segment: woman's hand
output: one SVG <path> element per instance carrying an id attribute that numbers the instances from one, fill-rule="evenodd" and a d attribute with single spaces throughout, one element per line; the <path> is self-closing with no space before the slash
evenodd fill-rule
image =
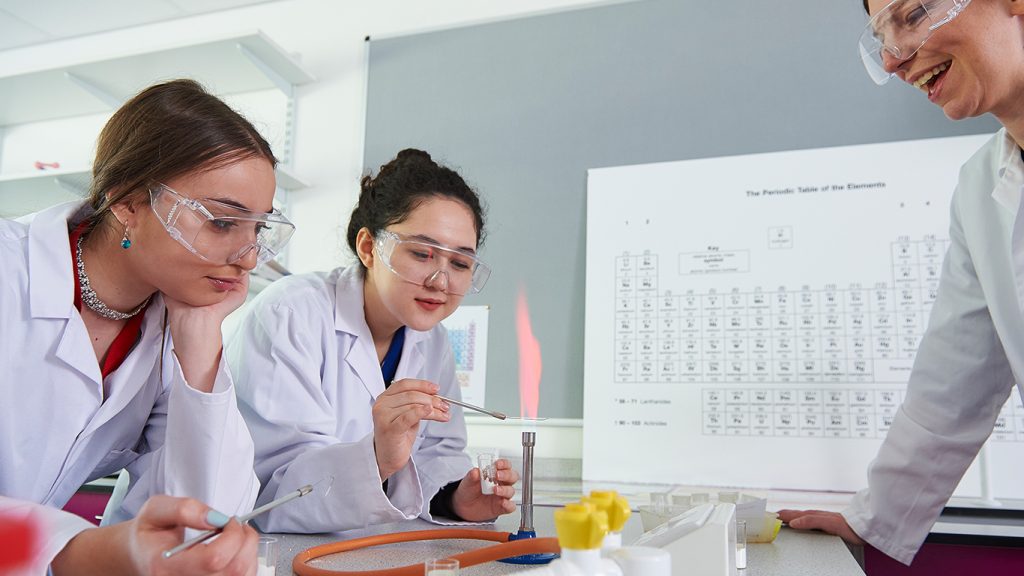
<path id="1" fill-rule="evenodd" d="M 169 575 L 192 574 L 256 574 L 258 534 L 250 526 L 242 526 L 235 519 L 230 519 L 216 538 L 196 545 L 169 558 L 164 558 L 162 553 L 183 541 L 183 527 L 207 529 L 216 527 L 207 520 L 218 513 L 210 514 L 211 509 L 197 500 L 164 496 L 153 496 L 143 507 L 137 517 L 130 522 L 134 523 L 129 540 L 133 561 L 140 574 L 165 574 Z"/>
<path id="2" fill-rule="evenodd" d="M 494 464 L 497 478 L 497 485 L 494 490 L 494 494 L 483 494 L 481 490 L 481 472 L 479 468 L 471 469 L 462 480 L 453 495 L 452 504 L 455 512 L 462 520 L 477 522 L 492 520 L 503 514 L 507 514 L 515 511 L 516 507 L 512 500 L 515 494 L 514 484 L 519 480 L 519 475 L 511 466 L 510 462 L 506 459 L 497 459 Z"/>
<path id="3" fill-rule="evenodd" d="M 249 282 L 249 273 L 244 273 L 222 301 L 210 305 L 196 307 L 164 295 L 164 299 L 168 313 L 168 320 L 175 353 L 187 383 L 193 388 L 207 393 L 213 390 L 222 350 L 222 324 L 225 317 L 243 304 L 247 295 Z"/>
<path id="4" fill-rule="evenodd" d="M 411 455 L 412 449 L 418 435 L 420 422 L 426 420 L 445 422 L 450 421 L 449 404 L 436 396 L 440 386 L 430 382 L 414 379 L 404 379 L 392 383 L 376 400 L 372 409 L 374 429 L 374 447 L 381 480 L 385 480 L 405 466 Z"/>
<path id="5" fill-rule="evenodd" d="M 865 541 L 855 533 L 840 513 L 817 510 L 779 510 L 779 518 L 791 528 L 801 530 L 820 530 L 840 537 L 848 543 L 855 545 L 864 545 Z"/>
<path id="6" fill-rule="evenodd" d="M 94 575 L 252 575 L 256 574 L 258 534 L 250 527 L 241 525 L 194 499 L 155 495 L 148 500 L 134 519 L 119 524 L 86 530 L 74 537 L 57 556 L 51 565 L 55 574 Z M 224 530 L 216 538 L 200 543 L 169 558 L 163 558 L 163 552 L 181 543 L 185 528 L 211 529 L 222 525 Z"/>

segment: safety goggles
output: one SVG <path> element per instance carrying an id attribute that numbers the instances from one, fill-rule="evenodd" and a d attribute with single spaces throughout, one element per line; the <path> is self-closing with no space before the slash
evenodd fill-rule
<path id="1" fill-rule="evenodd" d="M 290 238 L 295 228 L 276 208 L 270 213 L 255 212 L 241 207 L 210 199 L 197 200 L 183 196 L 164 184 L 157 184 L 149 189 L 152 210 L 171 237 L 200 258 L 218 264 L 232 264 L 240 260 L 252 251 L 256 250 L 258 266 L 276 257 Z"/>
<path id="2" fill-rule="evenodd" d="M 951 21 L 962 12 L 971 0 L 894 0 L 871 18 L 860 38 L 859 49 L 861 57 L 869 75 L 876 84 L 883 85 L 895 75 L 886 70 L 884 59 L 885 55 L 900 61 L 905 61 L 911 59 L 937 29 Z"/>
<path id="3" fill-rule="evenodd" d="M 465 251 L 450 248 L 434 243 L 409 237 L 387 230 L 381 230 L 376 234 L 375 245 L 379 258 L 386 267 L 404 281 L 423 286 L 430 285 L 451 294 L 460 295 L 479 292 L 485 284 L 491 272 L 490 268 L 472 254 Z"/>

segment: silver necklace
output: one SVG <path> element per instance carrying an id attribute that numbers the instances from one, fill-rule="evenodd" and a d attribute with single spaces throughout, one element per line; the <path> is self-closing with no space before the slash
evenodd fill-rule
<path id="1" fill-rule="evenodd" d="M 131 311 L 126 313 L 117 311 L 110 308 L 102 301 L 91 287 L 89 279 L 86 273 L 82 256 L 82 245 L 83 237 L 80 237 L 77 242 L 76 257 L 76 266 L 80 287 L 82 302 L 97 314 L 105 318 L 119 321 L 128 319 L 136 315 L 146 306 L 149 301 L 148 297 L 139 305 Z"/>

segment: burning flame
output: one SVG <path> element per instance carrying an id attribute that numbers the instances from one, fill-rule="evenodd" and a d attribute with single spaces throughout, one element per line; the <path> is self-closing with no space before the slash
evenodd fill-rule
<path id="1" fill-rule="evenodd" d="M 520 417 L 537 419 L 539 400 L 539 387 L 542 370 L 542 363 L 539 343 L 533 334 L 529 316 L 529 312 L 524 289 L 521 287 L 517 298 L 516 315 L 516 327 L 519 352 L 519 369 Z"/>

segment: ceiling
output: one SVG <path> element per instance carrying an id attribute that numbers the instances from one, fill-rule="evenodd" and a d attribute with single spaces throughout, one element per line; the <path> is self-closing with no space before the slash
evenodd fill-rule
<path id="1" fill-rule="evenodd" d="M 9 49 L 112 30 L 267 2 L 272 0 L 31 0 L 0 0 L 0 50 Z"/>

